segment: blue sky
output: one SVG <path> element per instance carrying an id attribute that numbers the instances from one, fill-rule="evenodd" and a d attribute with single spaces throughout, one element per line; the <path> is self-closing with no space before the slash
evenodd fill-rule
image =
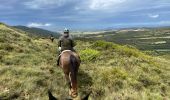
<path id="1" fill-rule="evenodd" d="M 72 30 L 90 30 L 110 28 L 115 28 L 138 27 L 143 27 L 150 26 L 148 27 L 166 26 L 170 26 L 170 0 L 7 0 L 0 0 L 0 22 L 6 23 L 10 25 L 23 25 L 31 27 L 36 27 L 43 28 L 55 31 L 64 29 L 66 27 Z"/>

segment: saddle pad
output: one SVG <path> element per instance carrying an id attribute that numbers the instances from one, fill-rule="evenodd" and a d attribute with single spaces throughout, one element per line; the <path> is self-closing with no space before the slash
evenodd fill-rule
<path id="1" fill-rule="evenodd" d="M 72 50 L 65 50 L 61 52 L 59 56 L 63 55 L 62 54 L 62 53 L 67 52 Z"/>

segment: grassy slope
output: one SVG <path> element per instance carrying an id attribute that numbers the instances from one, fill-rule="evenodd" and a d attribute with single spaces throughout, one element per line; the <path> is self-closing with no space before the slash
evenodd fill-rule
<path id="1" fill-rule="evenodd" d="M 169 40 L 170 34 L 170 29 L 166 28 L 162 28 L 158 29 L 157 28 L 153 29 L 149 29 L 144 31 L 121 31 L 111 32 L 107 32 L 99 34 L 95 34 L 87 35 L 84 37 L 87 38 L 105 40 L 116 43 L 125 45 L 126 44 L 132 45 L 137 47 L 138 48 L 142 50 L 151 50 L 159 52 L 161 54 L 170 54 L 170 38 Z M 164 43 L 161 43 L 162 42 Z"/>
<path id="2" fill-rule="evenodd" d="M 76 47 L 79 52 L 81 56 L 82 62 L 79 72 L 79 92 L 83 95 L 87 92 L 92 90 L 91 99 L 98 100 L 103 99 L 107 100 L 118 99 L 127 99 L 144 100 L 149 99 L 156 100 L 161 100 L 165 98 L 170 98 L 170 69 L 169 62 L 162 58 L 152 57 L 147 55 L 132 47 L 126 46 L 122 46 L 115 44 L 107 42 L 99 41 L 95 42 L 87 41 L 85 42 L 81 41 L 77 41 L 77 45 Z M 56 66 L 56 49 L 57 43 L 51 43 L 50 40 L 44 39 L 33 39 L 22 33 L 20 33 L 8 27 L 1 24 L 0 27 L 0 78 L 0 97 L 7 98 L 25 99 L 30 99 L 47 100 L 47 91 L 50 87 L 52 90 L 54 95 L 60 97 L 60 98 L 68 96 L 68 88 L 65 82 L 64 76 L 62 70 Z"/>

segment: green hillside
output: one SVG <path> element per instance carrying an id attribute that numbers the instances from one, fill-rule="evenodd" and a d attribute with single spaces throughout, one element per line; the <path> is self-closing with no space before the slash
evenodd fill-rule
<path id="1" fill-rule="evenodd" d="M 92 34 L 81 36 L 84 38 L 88 39 L 105 40 L 107 41 L 116 43 L 126 45 L 124 44 L 132 45 L 136 47 L 141 50 L 144 50 L 155 51 L 161 55 L 164 54 L 170 54 L 170 28 L 166 27 L 162 28 L 150 28 L 128 29 L 114 31 L 102 32 L 99 34 Z"/>
<path id="2" fill-rule="evenodd" d="M 89 100 L 168 100 L 170 97 L 170 61 L 160 57 L 150 56 L 131 46 L 125 45 L 123 46 L 109 42 L 102 41 L 78 40 L 75 42 L 77 43 L 76 48 L 80 55 L 82 60 L 78 75 L 79 95 L 82 96 L 92 90 Z M 68 97 L 68 88 L 66 84 L 64 75 L 61 68 L 56 66 L 57 40 L 53 43 L 47 39 L 38 39 L 32 38 L 23 32 L 21 31 L 17 31 L 14 29 L 3 24 L 0 24 L 0 90 L 0 100 L 16 100 L 48 100 L 47 91 L 49 89 L 51 89 L 53 94 L 57 97 L 61 99 Z"/>
<path id="3" fill-rule="evenodd" d="M 14 28 L 27 32 L 28 35 L 34 36 L 45 37 L 50 37 L 48 36 L 52 35 L 57 38 L 58 37 L 60 36 L 60 33 L 54 32 L 49 31 L 44 29 L 32 27 L 32 28 L 24 26 L 13 26 Z"/>

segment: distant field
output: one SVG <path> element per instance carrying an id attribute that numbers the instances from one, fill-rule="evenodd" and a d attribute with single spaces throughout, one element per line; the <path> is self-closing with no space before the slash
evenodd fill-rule
<path id="1" fill-rule="evenodd" d="M 169 54 L 170 52 L 170 29 L 168 28 L 155 28 L 155 29 L 131 30 L 123 30 L 117 31 L 105 32 L 101 32 L 98 34 L 91 34 L 83 35 L 82 37 L 78 37 L 81 39 L 86 38 L 84 39 L 99 40 L 105 40 L 111 42 L 113 42 L 124 45 L 125 44 L 134 46 L 141 50 L 150 51 L 154 51 L 160 54 Z"/>

